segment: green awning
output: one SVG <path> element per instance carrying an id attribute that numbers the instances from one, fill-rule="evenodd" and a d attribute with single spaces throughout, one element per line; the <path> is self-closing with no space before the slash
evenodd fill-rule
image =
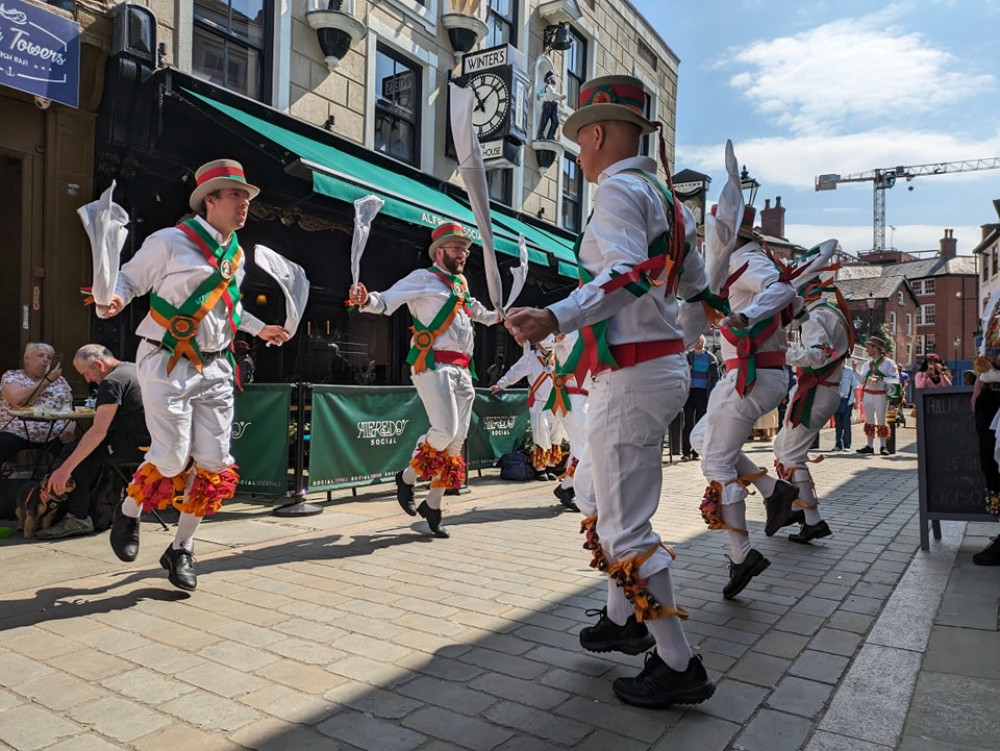
<path id="1" fill-rule="evenodd" d="M 360 157 L 294 132 L 192 91 L 184 88 L 184 92 L 298 156 L 302 164 L 311 171 L 314 192 L 349 203 L 370 194 L 376 194 L 386 202 L 380 212 L 411 224 L 432 228 L 445 221 L 459 222 L 475 241 L 479 238 L 473 213 L 466 203 L 406 175 L 367 161 Z M 518 234 L 524 234 L 528 250 L 529 262 L 548 267 L 550 255 L 559 274 L 572 278 L 577 278 L 576 261 L 571 241 L 501 213 L 493 212 L 493 230 L 497 252 L 518 257 Z"/>

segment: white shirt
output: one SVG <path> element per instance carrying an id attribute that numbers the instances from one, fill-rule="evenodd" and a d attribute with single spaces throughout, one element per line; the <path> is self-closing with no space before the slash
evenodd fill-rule
<path id="1" fill-rule="evenodd" d="M 179 228 L 173 227 L 155 232 L 146 239 L 134 257 L 121 267 L 115 291 L 126 305 L 136 297 L 153 292 L 176 308 L 181 307 L 198 287 L 214 270 L 201 251 Z M 201 321 L 195 338 L 202 352 L 217 352 L 228 348 L 232 337 L 224 301 L 220 299 Z M 137 335 L 158 341 L 162 340 L 165 329 L 148 314 L 135 330 Z M 250 313 L 242 310 L 242 303 L 237 303 L 234 310 L 242 313 L 239 329 L 255 336 L 259 334 L 265 324 Z M 221 245 L 224 237 L 200 216 L 195 218 Z M 245 276 L 245 253 L 234 273 L 238 286 Z"/>
<path id="2" fill-rule="evenodd" d="M 655 177 L 656 163 L 648 157 L 632 157 L 613 164 L 600 174 L 594 197 L 594 211 L 584 231 L 578 261 L 593 277 L 592 281 L 573 291 L 567 298 L 548 307 L 555 316 L 561 332 L 568 332 L 608 319 L 607 342 L 612 345 L 683 338 L 683 332 L 678 321 L 678 303 L 674 294 L 665 294 L 662 287 L 655 287 L 639 298 L 623 287 L 607 294 L 599 287 L 612 278 L 612 272 L 625 273 L 648 259 L 648 246 L 670 227 L 661 194 L 642 178 L 621 171 L 638 168 Z M 693 248 L 686 257 L 680 278 L 678 294 L 685 299 L 693 298 L 706 289 L 707 279 L 702 258 Z M 693 227 L 679 228 L 693 245 Z"/>
<path id="3" fill-rule="evenodd" d="M 807 319 L 802 323 L 800 336 L 801 344 L 790 346 L 786 352 L 786 362 L 790 365 L 801 368 L 817 369 L 822 368 L 839 359 L 847 352 L 849 339 L 843 316 L 822 300 L 817 300 L 809 306 Z M 840 367 L 834 370 L 825 380 L 834 385 L 840 385 L 840 371 L 844 362 L 840 359 Z"/>
<path id="4" fill-rule="evenodd" d="M 796 291 L 790 284 L 780 281 L 780 273 L 775 264 L 754 240 L 736 249 L 731 256 L 729 266 L 729 275 L 736 273 L 744 264 L 749 264 L 729 288 L 729 302 L 733 313 L 741 313 L 748 318 L 750 326 L 785 309 L 797 296 Z M 777 330 L 757 348 L 756 352 L 784 351 L 787 346 L 785 327 L 779 325 Z M 724 337 L 721 342 L 721 351 L 724 361 L 737 357 L 736 348 Z"/>
<path id="5" fill-rule="evenodd" d="M 872 359 L 867 359 L 860 363 L 855 369 L 857 375 L 865 389 L 870 389 L 876 392 L 880 391 L 884 391 L 886 386 L 899 383 L 897 364 L 886 355 L 879 364 L 877 368 L 877 372 L 882 374 L 882 379 L 877 379 L 877 375 L 873 377 L 873 383 L 867 383 L 870 373 L 873 373 L 871 367 Z"/>
<path id="6" fill-rule="evenodd" d="M 425 326 L 429 326 L 451 296 L 452 286 L 429 269 L 420 269 L 412 272 L 383 292 L 370 292 L 368 302 L 359 308 L 362 312 L 389 315 L 405 304 L 412 316 Z M 488 325 L 497 324 L 500 319 L 498 314 L 473 298 L 469 297 L 465 300 L 472 317 L 461 307 L 448 328 L 434 340 L 433 349 L 458 352 L 471 356 L 474 342 L 473 321 Z M 450 277 L 448 272 L 441 272 Z"/>
<path id="7" fill-rule="evenodd" d="M 529 388 L 534 387 L 537 382 L 538 387 L 534 394 L 536 404 L 544 405 L 550 395 L 553 383 L 552 378 L 555 368 L 554 357 L 551 363 L 547 363 L 544 355 L 537 347 L 533 347 L 530 351 L 522 355 L 498 381 L 496 385 L 502 390 L 526 377 Z"/>

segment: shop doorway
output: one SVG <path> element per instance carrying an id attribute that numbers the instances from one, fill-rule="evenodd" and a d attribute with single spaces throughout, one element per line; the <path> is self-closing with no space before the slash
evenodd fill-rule
<path id="1" fill-rule="evenodd" d="M 24 242 L 24 201 L 23 197 L 24 181 L 24 167 L 23 158 L 0 150 L 0 185 L 4 185 L 4 200 L 0 202 L 0 262 L 3 270 L 0 274 L 0 342 L 5 343 L 0 353 L 0 371 L 21 366 L 21 355 L 28 331 L 29 317 L 28 307 L 22 297 L 22 272 L 27 254 Z"/>

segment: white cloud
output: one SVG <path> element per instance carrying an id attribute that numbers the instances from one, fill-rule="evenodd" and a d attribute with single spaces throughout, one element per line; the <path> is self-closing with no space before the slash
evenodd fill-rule
<path id="1" fill-rule="evenodd" d="M 758 111 L 798 136 L 833 135 L 850 128 L 869 128 L 880 122 L 919 122 L 920 115 L 951 107 L 997 87 L 995 75 L 963 71 L 959 60 L 945 50 L 932 47 L 921 33 L 903 31 L 888 25 L 892 17 L 903 12 L 902 6 L 891 6 L 882 13 L 828 23 L 796 35 L 755 42 L 735 52 L 720 64 L 741 68 L 729 81 Z"/>

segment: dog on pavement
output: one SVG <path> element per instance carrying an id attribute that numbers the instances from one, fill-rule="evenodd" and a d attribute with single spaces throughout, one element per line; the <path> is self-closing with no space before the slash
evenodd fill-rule
<path id="1" fill-rule="evenodd" d="M 41 481 L 26 481 L 16 490 L 15 511 L 17 522 L 17 529 L 21 532 L 24 539 L 33 539 L 38 530 L 47 529 L 57 520 L 60 503 L 66 500 L 66 494 L 58 495 L 49 492 L 46 488 L 48 481 L 48 475 Z"/>

